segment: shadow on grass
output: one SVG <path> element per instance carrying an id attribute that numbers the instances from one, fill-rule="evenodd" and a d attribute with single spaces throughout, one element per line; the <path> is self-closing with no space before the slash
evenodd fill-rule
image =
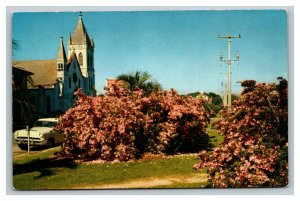
<path id="1" fill-rule="evenodd" d="M 30 150 L 35 151 L 40 151 L 44 150 L 49 149 L 49 147 L 43 146 L 32 146 L 31 145 Z M 56 146 L 55 145 L 55 147 L 56 147 Z M 27 150 L 26 149 L 26 151 L 27 151 Z"/>
<path id="2" fill-rule="evenodd" d="M 52 147 L 42 146 L 30 146 L 30 151 L 38 151 L 47 150 L 47 149 L 60 146 L 60 144 L 58 144 Z M 27 151 L 27 144 L 25 144 L 24 149 L 20 149 L 20 150 L 25 151 Z"/>
<path id="3" fill-rule="evenodd" d="M 51 176 L 55 174 L 55 172 L 52 168 L 64 168 L 75 169 L 78 165 L 71 160 L 69 159 L 57 159 L 51 158 L 49 159 L 37 159 L 27 163 L 23 164 L 18 164 L 14 163 L 13 166 L 13 175 L 23 174 L 24 173 L 28 173 L 36 171 L 40 172 L 40 176 L 35 177 L 35 179 L 39 179 L 44 177 Z"/>
<path id="4" fill-rule="evenodd" d="M 209 142 L 209 146 L 208 151 L 210 151 L 217 147 L 219 147 L 221 143 L 219 141 L 216 136 L 210 136 L 209 139 L 210 137 Z"/>

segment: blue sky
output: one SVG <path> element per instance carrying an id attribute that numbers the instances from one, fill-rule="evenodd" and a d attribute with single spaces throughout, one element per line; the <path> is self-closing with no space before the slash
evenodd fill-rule
<path id="1" fill-rule="evenodd" d="M 288 78 L 287 20 L 285 10 L 241 10 L 237 11 L 177 11 L 119 12 L 83 12 L 83 20 L 89 35 L 93 36 L 95 44 L 95 57 L 96 91 L 103 93 L 106 78 L 115 77 L 120 74 L 133 72 L 137 70 L 149 72 L 155 80 L 161 83 L 164 89 L 174 88 L 182 94 L 199 91 L 222 93 L 221 81 L 226 82 L 227 65 L 218 59 L 221 52 L 227 59 L 227 40 L 218 38 L 218 35 L 227 35 L 228 31 L 233 35 L 241 35 L 241 39 L 233 39 L 231 44 L 232 58 L 238 50 L 240 54 L 240 62 L 232 64 L 232 93 L 239 93 L 242 89 L 237 82 L 246 79 L 254 79 L 261 82 L 275 82 L 278 75 Z M 79 12 L 53 12 L 51 13 L 17 13 L 13 15 L 12 38 L 19 41 L 20 49 L 14 53 L 12 60 L 52 59 L 56 58 L 59 42 L 59 37 L 63 36 L 66 49 L 68 33 L 74 31 L 78 18 Z"/>

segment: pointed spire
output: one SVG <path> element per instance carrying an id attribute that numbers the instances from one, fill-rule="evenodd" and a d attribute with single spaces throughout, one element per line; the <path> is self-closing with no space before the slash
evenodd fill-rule
<path id="1" fill-rule="evenodd" d="M 57 62 L 63 62 L 63 64 L 66 60 L 66 55 L 63 42 L 63 37 L 60 37 L 60 41 L 59 48 L 57 56 Z"/>
<path id="2" fill-rule="evenodd" d="M 91 46 L 91 42 L 82 20 L 82 12 L 80 12 L 78 22 L 76 27 L 74 31 L 74 33 L 72 39 L 72 44 L 87 44 Z"/>
<path id="3" fill-rule="evenodd" d="M 94 43 L 92 35 L 90 38 L 92 48 L 93 46 L 94 48 Z"/>
<path id="4" fill-rule="evenodd" d="M 71 45 L 72 43 L 71 33 L 69 31 L 68 40 L 68 45 Z"/>

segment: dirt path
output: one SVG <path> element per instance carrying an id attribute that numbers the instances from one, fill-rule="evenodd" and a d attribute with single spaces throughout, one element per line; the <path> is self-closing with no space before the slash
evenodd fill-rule
<path id="1" fill-rule="evenodd" d="M 120 189 L 141 188 L 149 188 L 159 186 L 163 186 L 177 184 L 188 184 L 204 182 L 208 179 L 206 174 L 200 174 L 199 172 L 199 174 L 188 177 L 178 177 L 178 176 L 159 178 L 148 178 L 138 179 L 131 181 L 119 183 L 111 184 L 102 184 L 91 186 L 84 186 L 76 187 L 73 189 Z"/>

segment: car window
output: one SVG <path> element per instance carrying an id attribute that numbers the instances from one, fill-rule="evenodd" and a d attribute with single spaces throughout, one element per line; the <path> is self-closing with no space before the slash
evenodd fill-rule
<path id="1" fill-rule="evenodd" d="M 57 124 L 57 122 L 43 121 L 36 121 L 34 125 L 34 127 L 55 127 Z"/>
<path id="2" fill-rule="evenodd" d="M 46 128 L 47 127 L 53 127 L 57 126 L 57 122 L 47 122 Z"/>
<path id="3" fill-rule="evenodd" d="M 34 127 L 43 127 L 44 125 L 43 121 L 36 121 L 34 125 Z"/>

